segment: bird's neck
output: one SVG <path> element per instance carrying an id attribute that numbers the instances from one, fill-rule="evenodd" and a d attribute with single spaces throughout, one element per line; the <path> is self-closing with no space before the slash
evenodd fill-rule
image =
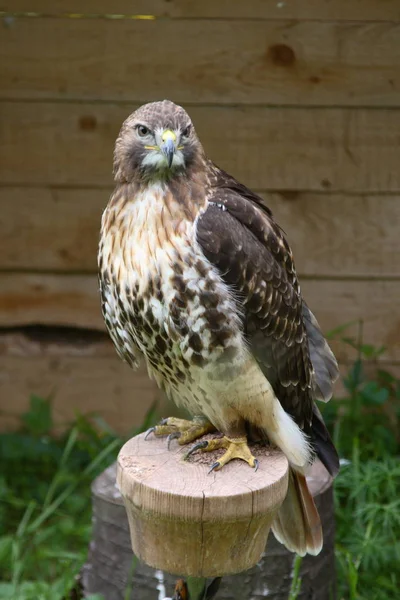
<path id="1" fill-rule="evenodd" d="M 159 199 L 174 220 L 189 220 L 194 221 L 200 212 L 207 206 L 207 192 L 209 184 L 204 169 L 191 169 L 174 175 L 168 180 L 162 177 L 130 182 L 125 182 L 118 184 L 110 200 L 108 208 L 116 214 L 125 212 L 141 199 L 148 197 Z M 159 201 L 153 205 L 157 211 L 161 205 Z"/>

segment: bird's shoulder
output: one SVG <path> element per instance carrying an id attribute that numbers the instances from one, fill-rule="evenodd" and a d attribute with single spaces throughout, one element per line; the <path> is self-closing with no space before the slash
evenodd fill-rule
<path id="1" fill-rule="evenodd" d="M 247 237 L 250 232 L 253 239 L 255 238 L 271 256 L 271 260 L 281 267 L 282 271 L 281 275 L 300 293 L 293 254 L 284 231 L 276 221 L 270 209 L 263 198 L 238 181 L 226 172 L 210 162 L 208 167 L 209 173 L 207 194 L 208 206 L 208 214 L 204 215 L 210 228 L 211 235 L 216 241 L 224 238 L 224 230 L 228 227 L 233 228 L 233 218 L 237 224 L 234 228 L 235 236 L 232 241 L 241 246 L 241 239 Z M 253 252 L 259 252 L 258 244 L 253 244 Z"/>

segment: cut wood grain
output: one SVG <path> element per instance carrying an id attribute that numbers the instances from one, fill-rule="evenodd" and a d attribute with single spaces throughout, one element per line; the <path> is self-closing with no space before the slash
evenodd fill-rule
<path id="1" fill-rule="evenodd" d="M 298 274 L 310 276 L 349 276 L 400 277 L 400 252 L 398 226 L 400 222 L 400 195 L 373 195 L 319 194 L 307 193 L 277 194 L 260 191 L 279 224 L 283 227 L 294 252 Z M 113 189 L 16 188 L 3 186 L 0 191 L 0 270 L 9 270 L 75 272 L 97 272 L 96 258 L 101 215 Z"/>
<path id="2" fill-rule="evenodd" d="M 25 19 L 4 30 L 0 47 L 0 98 L 124 101 L 142 103 L 151 99 L 168 97 L 179 103 L 309 105 L 400 106 L 400 23 L 363 23 L 271 21 L 233 21 L 131 20 Z"/>
<path id="3" fill-rule="evenodd" d="M 398 141 L 400 137 L 400 109 L 308 109 L 300 108 L 210 107 L 192 107 L 189 111 L 208 155 L 219 165 L 250 187 L 257 189 L 293 190 L 400 191 L 400 171 L 398 167 Z M 136 106 L 84 103 L 80 104 L 48 103 L 4 102 L 0 104 L 0 183 L 49 185 L 64 184 L 110 186 L 113 147 L 122 122 Z"/>
<path id="4" fill-rule="evenodd" d="M 369 280 L 301 280 L 303 294 L 310 307 L 315 313 L 324 333 L 347 323 L 352 323 L 343 335 L 358 336 L 358 321 L 363 320 L 363 341 L 378 346 L 382 345 L 388 348 L 384 358 L 389 361 L 400 361 L 400 313 L 399 308 L 400 280 Z M 8 274 L 2 273 L 0 277 L 0 326 L 19 326 L 31 324 L 59 325 L 85 327 L 105 331 L 99 305 L 97 277 L 88 275 L 54 275 Z M 356 355 L 349 347 L 334 341 L 333 346 L 340 360 L 352 360 Z"/>
<path id="5" fill-rule="evenodd" d="M 281 451 L 262 447 L 257 454 L 259 465 L 256 478 L 252 469 L 243 469 L 240 461 L 231 461 L 214 477 L 209 477 L 210 467 L 217 457 L 196 455 L 190 460 L 182 460 L 188 449 L 176 446 L 168 450 L 164 441 L 156 438 L 147 441 L 143 433 L 129 440 L 121 449 L 118 457 L 117 482 L 126 507 L 134 554 L 149 566 L 179 575 L 199 577 L 214 577 L 239 573 L 255 566 L 263 554 L 272 522 L 287 494 L 289 466 L 287 459 Z"/>
<path id="6" fill-rule="evenodd" d="M 99 594 L 104 598 L 116 600 L 159 600 L 164 594 L 159 591 L 162 585 L 167 593 L 170 597 L 177 578 L 159 570 L 154 570 L 139 561 L 132 570 L 132 552 L 127 518 L 122 499 L 115 484 L 116 478 L 116 465 L 112 465 L 95 480 L 92 487 L 93 517 L 93 527 L 87 562 L 83 567 L 82 580 L 85 595 Z M 297 600 L 325 600 L 334 598 L 335 575 L 333 500 L 332 490 L 323 468 L 317 462 L 313 467 L 309 483 L 322 523 L 324 534 L 324 547 L 317 557 L 305 556 L 301 562 L 299 574 L 301 578 L 301 592 Z M 266 593 L 275 600 L 288 600 L 293 576 L 293 555 L 274 539 L 271 535 L 262 558 L 256 567 L 243 573 L 222 578 L 221 594 L 225 600 L 258 599 L 265 598 Z"/>
<path id="7" fill-rule="evenodd" d="M 339 20 L 366 20 L 387 21 L 400 19 L 400 7 L 397 0 L 247 0 L 205 0 L 199 1 L 177 0 L 134 0 L 114 0 L 110 6 L 109 0 L 87 0 L 83 3 L 79 0 L 69 0 L 67 6 L 64 0 L 36 0 L 34 4 L 35 11 L 51 15 L 70 13 L 91 14 L 153 15 L 158 17 L 193 18 L 273 19 L 288 18 L 292 19 Z M 7 2 L 3 0 L 0 9 L 14 12 L 25 11 L 32 12 L 33 5 L 31 0 L 15 0 Z"/>

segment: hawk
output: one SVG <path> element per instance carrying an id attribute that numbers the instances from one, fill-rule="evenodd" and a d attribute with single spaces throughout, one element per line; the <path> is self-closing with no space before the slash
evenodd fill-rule
<path id="1" fill-rule="evenodd" d="M 189 115 L 182 107 L 166 100 L 144 105 L 129 116 L 122 126 L 114 151 L 114 172 L 116 187 L 102 218 L 98 260 L 102 310 L 107 328 L 120 356 L 133 367 L 144 357 L 150 375 L 169 396 L 193 416 L 193 421 L 170 418 L 151 430 L 157 435 L 166 435 L 182 444 L 190 443 L 208 432 L 219 431 L 224 437 L 198 442 L 193 449 L 207 451 L 222 447 L 226 452 L 211 468 L 217 470 L 236 457 L 257 468 L 257 462 L 247 444 L 248 438 L 267 440 L 281 449 L 290 463 L 288 494 L 272 526 L 275 535 L 287 548 L 300 554 L 318 554 L 322 547 L 322 531 L 319 516 L 305 479 L 307 468 L 317 456 L 333 476 L 338 472 L 339 458 L 314 400 L 330 400 L 333 382 L 338 378 L 337 362 L 322 334 L 315 318 L 302 297 L 291 250 L 283 232 L 260 197 L 210 161 L 206 156 Z"/>

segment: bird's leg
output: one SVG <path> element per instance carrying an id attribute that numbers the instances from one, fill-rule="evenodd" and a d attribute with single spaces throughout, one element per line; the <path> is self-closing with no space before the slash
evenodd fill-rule
<path id="1" fill-rule="evenodd" d="M 188 420 L 172 417 L 164 419 L 160 422 L 160 424 L 148 430 L 146 437 L 153 432 L 155 436 L 167 436 L 168 447 L 172 439 L 177 439 L 181 446 L 192 442 L 208 433 L 216 431 L 216 429 L 207 418 L 199 415 L 194 417 L 193 420 Z"/>
<path id="2" fill-rule="evenodd" d="M 186 458 L 196 451 L 209 452 L 218 449 L 225 449 L 226 451 L 220 459 L 212 465 L 210 472 L 214 470 L 218 470 L 235 458 L 243 460 L 256 470 L 258 467 L 258 460 L 252 455 L 247 443 L 247 436 L 231 438 L 225 437 L 214 439 L 201 441 L 194 446 L 185 456 Z"/>

